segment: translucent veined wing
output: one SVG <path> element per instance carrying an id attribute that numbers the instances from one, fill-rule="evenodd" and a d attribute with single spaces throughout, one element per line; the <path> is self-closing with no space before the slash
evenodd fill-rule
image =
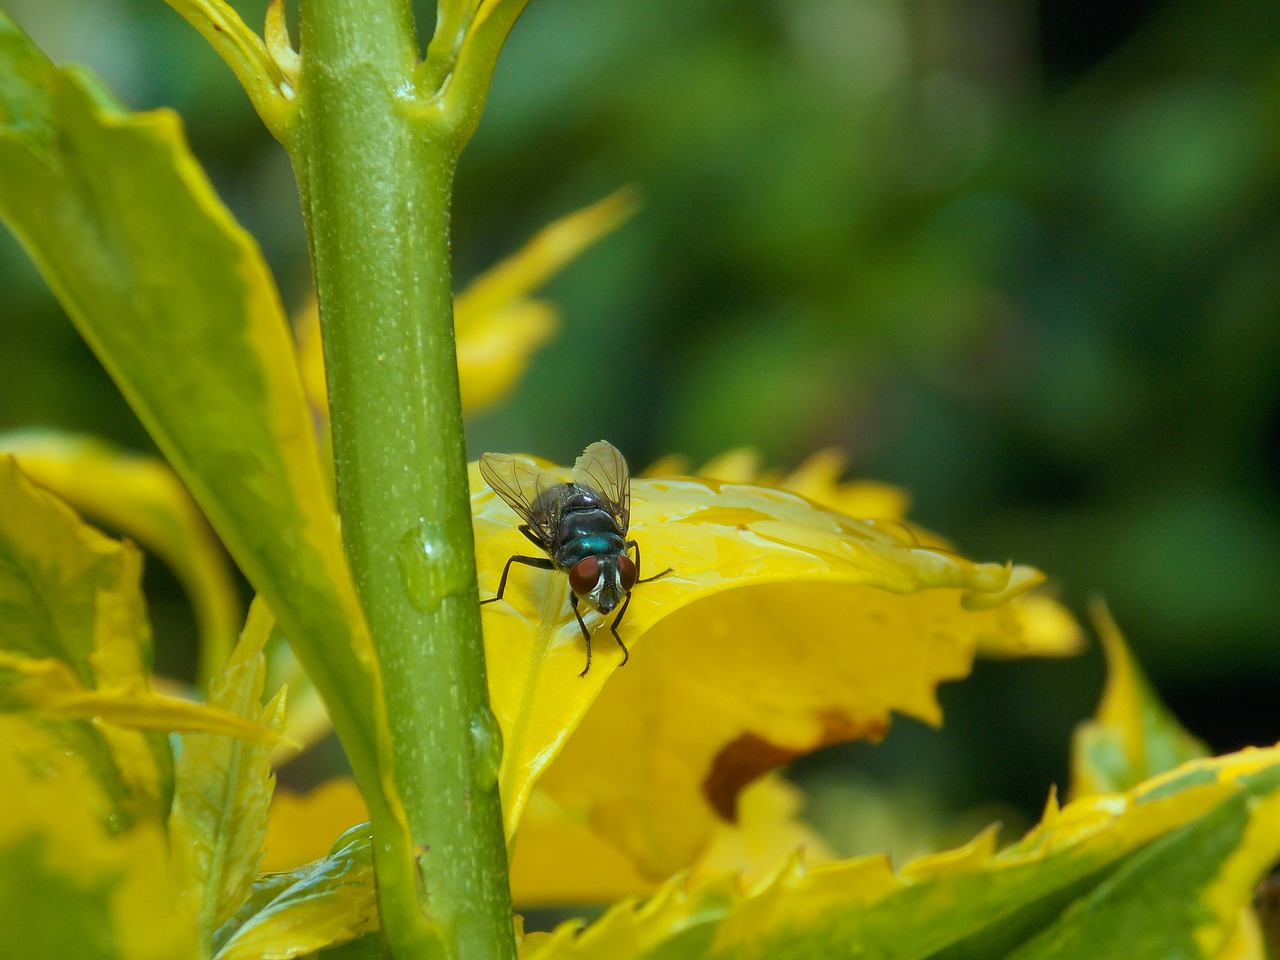
<path id="1" fill-rule="evenodd" d="M 552 514 L 555 499 L 542 497 L 547 490 L 565 481 L 526 457 L 503 454 L 487 453 L 481 456 L 478 466 L 482 476 L 488 484 L 525 522 L 549 550 L 555 533 Z"/>
<path id="2" fill-rule="evenodd" d="M 590 444 L 576 461 L 573 471 L 573 479 L 576 484 L 587 486 L 602 494 L 607 501 L 621 532 L 625 535 L 629 524 L 630 490 L 629 471 L 624 457 L 614 446 L 606 441 L 601 440 Z"/>

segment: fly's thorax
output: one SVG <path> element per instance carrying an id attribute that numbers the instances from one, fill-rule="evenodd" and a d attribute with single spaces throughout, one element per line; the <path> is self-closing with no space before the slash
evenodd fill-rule
<path id="1" fill-rule="evenodd" d="M 601 508 L 572 512 L 562 516 L 556 530 L 553 558 L 557 565 L 566 568 L 570 567 L 590 556 L 615 555 L 625 550 L 625 542 L 612 515 Z"/>

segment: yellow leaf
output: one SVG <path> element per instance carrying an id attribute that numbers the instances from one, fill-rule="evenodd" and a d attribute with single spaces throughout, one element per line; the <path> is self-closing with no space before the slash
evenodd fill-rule
<path id="1" fill-rule="evenodd" d="M 26 431 L 0 436 L 0 448 L 15 455 L 25 475 L 85 513 L 138 540 L 172 568 L 191 599 L 200 631 L 202 675 L 211 677 L 226 659 L 243 616 L 226 553 L 180 480 L 161 459 L 128 453 L 95 438 L 45 431 Z"/>
<path id="2" fill-rule="evenodd" d="M 836 449 L 826 449 L 813 454 L 778 485 L 850 516 L 904 520 L 910 504 L 910 498 L 904 491 L 891 485 L 869 480 L 840 481 L 846 465 L 846 456 Z"/>
<path id="3" fill-rule="evenodd" d="M 336 838 L 354 825 L 368 821 L 369 817 L 365 803 L 355 782 L 347 777 L 335 777 L 303 795 L 285 789 L 277 790 L 270 807 L 262 870 L 267 873 L 294 869 L 324 856 Z"/>
<path id="4" fill-rule="evenodd" d="M 67 749 L 64 738 L 22 717 L 0 716 L 0 794 L 4 799 L 4 816 L 0 818 L 0 916 L 3 920 L 5 956 L 74 956 L 79 960 L 124 957 L 134 960 L 183 960 L 195 955 L 194 937 L 173 908 L 166 839 L 158 821 L 141 821 L 124 830 L 108 820 L 112 802 L 81 756 Z"/>
<path id="5" fill-rule="evenodd" d="M 477 277 L 454 298 L 454 314 L 458 368 L 464 413 L 471 413 L 495 402 L 511 389 L 527 367 L 531 355 L 557 330 L 557 310 L 549 303 L 531 299 L 531 294 L 591 245 L 617 228 L 636 208 L 632 192 L 624 189 L 548 224 L 514 254 Z M 317 308 L 313 298 L 295 320 L 302 377 L 312 407 L 327 423 L 327 397 Z"/>
<path id="6" fill-rule="evenodd" d="M 1236 927 L 1227 941 L 1216 955 L 1215 960 L 1268 960 L 1265 938 L 1257 916 L 1252 908 L 1246 907 L 1241 909 Z"/>
<path id="7" fill-rule="evenodd" d="M 952 550 L 952 545 L 942 537 L 905 520 L 910 498 L 904 491 L 890 485 L 870 480 L 841 481 L 847 457 L 837 449 L 825 449 L 812 455 L 786 477 L 761 472 L 758 454 L 746 448 L 725 453 L 704 465 L 697 475 L 728 482 L 757 483 L 795 492 L 819 504 L 852 517 L 872 518 L 886 528 L 898 522 L 901 535 L 922 545 Z M 1043 591 L 1030 591 L 1011 600 L 1022 629 L 1015 631 L 980 636 L 976 652 L 986 657 L 1063 656 L 1077 654 L 1084 640 L 1075 618 Z M 645 475 L 658 475 L 651 469 Z"/>
<path id="8" fill-rule="evenodd" d="M 543 791 L 534 789 L 525 811 L 511 865 L 512 899 L 519 907 L 602 903 L 656 891 L 660 884 L 641 875 L 629 858 L 595 833 L 589 824 L 561 808 Z M 748 885 L 763 879 L 798 850 L 804 850 L 808 863 L 827 862 L 833 855 L 823 840 L 796 816 L 801 805 L 800 792 L 777 776 L 765 775 L 745 789 L 740 797 L 738 823 L 716 823 L 706 850 L 690 871 L 694 880 L 736 873 Z"/>
<path id="9" fill-rule="evenodd" d="M 586 614 L 598 655 L 589 674 L 579 677 L 586 654 L 570 609 L 567 578 L 562 573 L 515 567 L 503 602 L 484 607 L 484 624 L 492 704 L 502 726 L 505 746 L 500 782 L 509 836 L 513 832 L 537 778 L 555 803 L 627 853 L 647 876 L 658 879 L 693 863 L 720 821 L 733 820 L 738 792 L 761 773 L 828 743 L 883 736 L 892 710 L 935 724 L 941 719 L 934 692 L 938 682 L 967 675 L 976 646 L 990 637 L 1010 644 L 1022 626 L 1007 602 L 1043 579 L 1037 570 L 1004 564 L 975 564 L 942 548 L 921 545 L 901 524 L 853 519 L 778 489 L 685 478 L 632 480 L 631 530 L 643 557 L 642 577 L 672 566 L 672 574 L 637 587 L 618 632 L 634 653 L 626 669 L 611 673 L 623 657 L 598 614 Z M 473 505 L 481 597 L 494 596 L 503 566 L 511 555 L 531 552 L 511 510 L 475 474 Z"/>

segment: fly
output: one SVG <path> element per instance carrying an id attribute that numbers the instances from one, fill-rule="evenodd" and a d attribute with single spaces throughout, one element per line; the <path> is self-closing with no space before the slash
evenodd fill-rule
<path id="1" fill-rule="evenodd" d="M 496 595 L 481 604 L 502 600 L 512 563 L 567 573 L 571 589 L 570 604 L 586 643 L 587 661 L 581 676 L 585 676 L 591 666 L 591 636 L 578 609 L 581 599 L 604 615 L 619 609 L 609 627 L 624 655 L 623 666 L 630 654 L 617 629 L 627 610 L 635 584 L 653 581 L 671 572 L 670 568 L 650 578 L 640 579 L 640 550 L 636 541 L 628 539 L 630 496 L 629 470 L 624 458 L 614 446 L 603 440 L 590 444 L 574 464 L 571 481 L 565 481 L 524 457 L 488 453 L 480 458 L 479 469 L 486 482 L 524 522 L 517 528 L 547 556 L 511 555 L 504 567 Z"/>

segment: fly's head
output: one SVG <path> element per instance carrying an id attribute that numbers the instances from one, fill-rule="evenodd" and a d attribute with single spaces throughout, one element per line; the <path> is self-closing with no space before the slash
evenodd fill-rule
<path id="1" fill-rule="evenodd" d="M 589 603 L 603 614 L 607 614 L 620 604 L 636 583 L 637 571 L 634 562 L 624 554 L 603 554 L 588 557 L 580 561 L 569 570 L 570 585 L 576 595 Z"/>

